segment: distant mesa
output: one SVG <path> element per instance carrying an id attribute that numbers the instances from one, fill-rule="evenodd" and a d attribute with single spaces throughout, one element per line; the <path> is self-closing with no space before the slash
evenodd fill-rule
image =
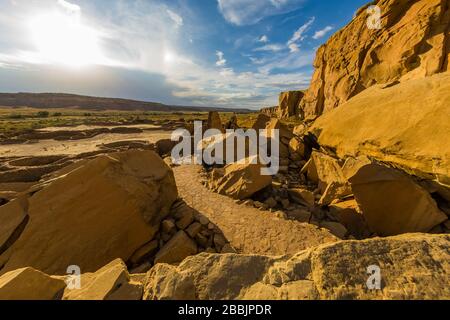
<path id="1" fill-rule="evenodd" d="M 46 108 L 77 108 L 82 109 L 103 111 L 108 110 L 133 111 L 175 112 L 206 112 L 210 111 L 248 113 L 252 112 L 251 110 L 242 108 L 235 109 L 231 108 L 200 107 L 196 106 L 182 106 L 168 105 L 160 103 L 114 98 L 95 97 L 62 93 L 0 93 L 0 106 L 9 107 L 29 107 L 45 109 Z"/>

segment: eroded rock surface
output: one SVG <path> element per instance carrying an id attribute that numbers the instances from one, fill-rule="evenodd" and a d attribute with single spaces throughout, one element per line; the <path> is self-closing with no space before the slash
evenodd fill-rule
<path id="1" fill-rule="evenodd" d="M 450 270 L 449 235 L 431 235 L 409 234 L 391 238 L 380 238 L 362 241 L 347 241 L 324 245 L 289 256 L 283 257 L 251 256 L 230 254 L 226 255 L 201 254 L 187 259 L 178 266 L 162 264 L 156 266 L 149 273 L 144 295 L 144 299 L 200 299 L 352 299 L 450 299 L 450 289 L 447 282 Z M 368 267 L 374 265 L 379 266 L 381 273 L 381 290 L 368 290 L 367 283 L 369 278 Z"/>

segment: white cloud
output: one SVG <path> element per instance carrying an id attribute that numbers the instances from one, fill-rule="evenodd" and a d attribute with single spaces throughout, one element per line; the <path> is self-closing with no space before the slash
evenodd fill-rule
<path id="1" fill-rule="evenodd" d="M 312 17 L 303 25 L 296 30 L 291 38 L 288 42 L 288 45 L 295 43 L 299 41 L 303 41 L 304 40 L 306 36 L 305 35 L 306 31 L 308 31 L 309 27 L 314 23 L 315 19 L 315 17 Z"/>
<path id="2" fill-rule="evenodd" d="M 292 43 L 288 46 L 289 48 L 291 53 L 298 52 L 299 50 L 299 48 L 297 44 L 293 43 Z"/>
<path id="3" fill-rule="evenodd" d="M 267 36 L 268 35 L 262 35 L 258 40 L 258 42 L 266 43 L 270 41 L 269 40 Z"/>
<path id="4" fill-rule="evenodd" d="M 277 44 L 270 44 L 260 47 L 258 47 L 252 50 L 257 52 L 260 51 L 268 51 L 275 52 L 283 50 L 285 47 L 283 45 Z"/>
<path id="5" fill-rule="evenodd" d="M 178 14 L 174 12 L 169 9 L 166 10 L 166 11 L 170 18 L 175 24 L 175 27 L 178 28 L 182 26 L 183 26 L 183 18 Z"/>
<path id="6" fill-rule="evenodd" d="M 69 2 L 65 0 L 58 0 L 57 2 L 61 7 L 70 12 L 74 13 L 78 13 L 81 11 L 81 7 L 75 4 Z"/>
<path id="7" fill-rule="evenodd" d="M 334 29 L 332 26 L 327 26 L 323 29 L 318 31 L 317 30 L 313 36 L 313 39 L 317 39 L 316 40 L 323 37 L 329 32 Z"/>
<path id="8" fill-rule="evenodd" d="M 224 57 L 224 53 L 220 51 L 216 51 L 216 55 L 218 59 L 216 62 L 216 66 L 217 66 L 221 67 L 226 65 L 227 60 Z"/>
<path id="9" fill-rule="evenodd" d="M 290 12 L 299 9 L 306 0 L 217 0 L 218 2 L 219 9 L 223 16 L 228 22 L 239 26 L 256 24 L 257 23 L 266 17 Z"/>

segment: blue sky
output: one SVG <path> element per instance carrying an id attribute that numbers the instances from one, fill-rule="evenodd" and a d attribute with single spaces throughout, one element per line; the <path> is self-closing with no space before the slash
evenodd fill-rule
<path id="1" fill-rule="evenodd" d="M 185 105 L 259 108 L 275 105 L 279 91 L 307 88 L 313 71 L 312 64 L 316 49 L 338 30 L 350 22 L 356 10 L 368 0 L 165 0 L 0 0 L 0 92 L 65 92 L 101 96 L 118 97 Z"/>

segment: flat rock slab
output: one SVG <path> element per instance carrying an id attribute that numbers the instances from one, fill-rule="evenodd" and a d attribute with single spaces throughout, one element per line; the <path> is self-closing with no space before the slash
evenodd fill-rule
<path id="1" fill-rule="evenodd" d="M 320 229 L 313 225 L 277 218 L 273 213 L 238 204 L 233 199 L 214 193 L 202 185 L 199 173 L 201 166 L 193 165 L 184 165 L 173 168 L 180 197 L 184 199 L 188 205 L 209 218 L 224 234 L 234 248 L 240 253 L 248 254 L 279 255 L 292 254 L 305 249 L 325 243 L 335 242 L 339 240 L 326 230 Z"/>

